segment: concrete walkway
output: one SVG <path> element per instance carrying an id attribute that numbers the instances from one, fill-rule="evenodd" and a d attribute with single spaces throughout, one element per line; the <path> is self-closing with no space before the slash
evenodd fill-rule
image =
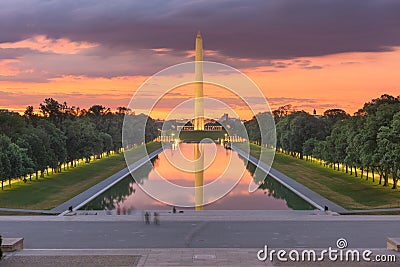
<path id="1" fill-rule="evenodd" d="M 326 255 L 322 261 L 313 262 L 311 261 L 301 262 L 281 262 L 276 258 L 272 261 L 267 260 L 263 261 L 258 260 L 257 255 L 259 249 L 255 248 L 172 248 L 168 249 L 82 249 L 65 249 L 61 250 L 43 249 L 34 250 L 30 249 L 19 251 L 12 254 L 7 254 L 5 258 L 2 262 L 2 266 L 27 266 L 31 267 L 54 266 L 154 266 L 322 266 L 363 266 L 396 266 L 400 260 L 400 253 L 381 249 L 371 249 L 373 255 L 394 255 L 396 258 L 396 262 L 390 262 L 382 263 L 359 261 L 361 262 L 351 262 L 329 261 Z M 319 256 L 321 249 L 314 249 Z M 289 251 L 292 249 L 286 248 L 285 251 Z"/>
<path id="2" fill-rule="evenodd" d="M 391 237 L 398 237 L 398 224 L 400 216 L 340 216 L 324 215 L 318 212 L 314 214 L 300 213 L 293 214 L 281 212 L 260 212 L 257 216 L 257 211 L 244 213 L 240 217 L 238 212 L 234 212 L 229 216 L 230 211 L 223 211 L 220 216 L 206 212 L 202 214 L 180 214 L 160 215 L 160 225 L 145 225 L 142 216 L 117 215 L 103 216 L 96 215 L 80 216 L 0 216 L 0 226 L 2 237 L 25 237 L 24 244 L 26 249 L 94 249 L 147 248 L 259 248 L 267 244 L 272 248 L 292 247 L 303 248 L 324 248 L 335 245 L 337 238 L 345 238 L 351 248 L 386 248 L 386 238 Z"/>
<path id="3" fill-rule="evenodd" d="M 74 211 L 77 210 L 98 196 L 129 175 L 133 171 L 139 168 L 151 159 L 160 153 L 164 149 L 162 148 L 157 150 L 142 158 L 131 165 L 118 172 L 83 192 L 67 201 L 49 211 L 52 213 L 63 213 L 67 211 L 70 206 L 72 206 Z"/>
<path id="4" fill-rule="evenodd" d="M 321 210 L 324 210 L 324 207 L 327 206 L 329 210 L 340 213 L 348 211 L 346 209 L 327 199 L 313 191 L 289 177 L 264 163 L 260 161 L 254 157 L 248 154 L 244 151 L 232 145 L 232 149 L 236 151 L 239 155 L 247 159 L 252 163 L 262 170 L 266 172 L 270 168 L 269 175 L 283 185 L 313 206 Z"/>
<path id="5" fill-rule="evenodd" d="M 343 222 L 354 221 L 374 221 L 387 222 L 400 221 L 400 215 L 356 215 L 346 216 L 331 212 L 327 212 L 316 210 L 206 210 L 198 211 L 192 210 L 174 214 L 169 211 L 163 210 L 153 210 L 159 213 L 160 219 L 164 222 L 189 222 L 194 221 L 209 222 L 213 221 L 218 222 L 228 222 L 230 221 L 245 222 L 253 221 L 258 222 L 283 221 L 339 221 Z M 111 222 L 144 222 L 144 211 L 138 210 L 129 215 L 115 215 L 117 214 L 107 215 L 101 211 L 82 211 L 77 211 L 75 215 L 61 216 L 0 216 L 0 227 L 4 224 L 11 224 L 15 222 L 20 222 L 24 223 L 29 222 Z"/>
<path id="6" fill-rule="evenodd" d="M 140 213 L 131 215 L 85 216 L 0 216 L 0 228 L 4 237 L 17 237 L 21 236 L 25 238 L 25 250 L 6 255 L 6 259 L 1 262 L 1 266 L 136 266 L 283 266 L 356 266 L 397 266 L 396 263 L 357 262 L 331 262 L 326 260 L 317 262 L 284 263 L 276 261 L 272 262 L 262 262 L 257 260 L 257 252 L 267 244 L 269 249 L 292 248 L 298 250 L 317 248 L 321 250 L 336 246 L 336 241 L 340 238 L 346 238 L 349 249 L 372 250 L 374 254 L 394 254 L 399 262 L 399 253 L 386 250 L 386 238 L 397 236 L 400 216 L 333 216 L 317 210 L 311 211 L 206 211 L 206 210 L 173 214 L 163 211 L 160 225 L 145 225 Z M 377 232 L 377 225 L 381 228 Z"/>

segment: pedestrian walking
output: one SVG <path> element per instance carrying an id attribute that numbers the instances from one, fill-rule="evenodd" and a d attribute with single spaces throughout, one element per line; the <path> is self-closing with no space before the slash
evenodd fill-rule
<path id="1" fill-rule="evenodd" d="M 150 224 L 150 213 L 146 211 L 144 216 L 145 218 L 145 222 L 146 224 Z"/>
<path id="2" fill-rule="evenodd" d="M 155 225 L 159 225 L 160 221 L 159 223 L 159 214 L 156 212 L 154 212 L 154 223 Z"/>

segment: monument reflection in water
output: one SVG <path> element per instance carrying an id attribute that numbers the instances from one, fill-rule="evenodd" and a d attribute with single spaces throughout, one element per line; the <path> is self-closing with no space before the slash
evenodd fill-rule
<path id="1" fill-rule="evenodd" d="M 194 145 L 194 149 L 195 171 L 195 209 L 197 210 L 201 210 L 203 209 L 204 201 L 204 194 L 203 190 L 204 180 L 204 144 L 199 143 L 195 143 Z"/>
<path id="2" fill-rule="evenodd" d="M 292 209 L 301 210 L 314 209 L 309 204 L 272 178 L 263 174 L 253 177 L 255 166 L 249 163 L 237 185 L 225 196 L 210 204 L 202 205 L 207 202 L 201 185 L 205 185 L 217 179 L 225 170 L 228 164 L 234 168 L 231 173 L 238 173 L 235 168 L 242 169 L 245 162 L 235 151 L 227 150 L 222 145 L 206 144 L 189 144 L 181 143 L 178 148 L 180 151 L 175 150 L 171 147 L 166 149 L 150 162 L 146 164 L 133 173 L 134 179 L 129 176 L 95 199 L 83 208 L 87 210 L 112 210 L 116 209 L 137 210 L 169 210 L 173 207 L 156 200 L 147 195 L 137 184 L 152 183 L 156 186 L 160 179 L 166 179 L 172 183 L 183 186 L 196 186 L 195 192 L 190 195 L 173 196 L 177 198 L 192 199 L 193 205 L 197 211 L 202 209 L 211 210 L 288 210 Z M 195 160 L 195 173 L 181 170 L 172 165 L 168 159 L 178 160 L 181 153 L 189 160 Z M 247 192 L 250 179 L 254 179 L 260 186 L 258 190 L 252 193 Z M 227 180 L 232 179 L 237 180 L 237 177 L 226 177 Z"/>

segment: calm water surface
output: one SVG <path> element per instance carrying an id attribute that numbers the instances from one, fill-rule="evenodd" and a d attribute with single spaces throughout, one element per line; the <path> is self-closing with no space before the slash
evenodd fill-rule
<path id="1" fill-rule="evenodd" d="M 222 198 L 210 204 L 204 206 L 204 210 L 288 210 L 292 209 L 301 210 L 314 209 L 309 204 L 272 178 L 262 174 L 257 177 L 253 177 L 255 166 L 250 163 L 245 167 L 245 161 L 234 151 L 224 149 L 223 146 L 211 144 L 202 144 L 201 147 L 204 152 L 204 163 L 206 167 L 203 173 L 204 185 L 216 180 L 225 170 L 229 163 L 229 173 L 221 179 L 233 179 L 236 181 L 238 177 L 232 177 L 243 172 L 242 177 L 233 190 Z M 155 187 L 162 177 L 175 184 L 185 186 L 194 186 L 195 174 L 192 172 L 188 172 L 180 170 L 170 163 L 171 159 L 175 162 L 183 160 L 182 155 L 191 161 L 195 158 L 194 151 L 199 144 L 189 144 L 181 143 L 178 148 L 174 148 L 170 147 L 162 152 L 150 162 L 146 164 L 133 173 L 133 177 L 129 176 L 86 205 L 83 209 L 90 210 L 113 210 L 117 208 L 131 210 L 168 210 L 172 208 L 168 205 L 160 202 L 147 195 L 137 184 L 153 183 Z M 248 192 L 249 183 L 252 178 L 261 185 L 258 190 L 252 193 Z M 173 196 L 185 198 L 195 199 L 193 191 L 193 196 Z"/>

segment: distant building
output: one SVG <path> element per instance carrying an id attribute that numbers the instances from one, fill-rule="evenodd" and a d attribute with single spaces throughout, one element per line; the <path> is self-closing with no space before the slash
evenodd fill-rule
<path id="1" fill-rule="evenodd" d="M 314 108 L 313 113 L 312 115 L 317 118 L 320 118 L 324 116 L 322 115 L 318 115 L 316 109 L 315 110 Z"/>
<path id="2" fill-rule="evenodd" d="M 224 121 L 225 122 L 229 120 L 229 117 L 227 113 L 225 113 L 221 116 L 220 121 Z"/>
<path id="3" fill-rule="evenodd" d="M 205 122 L 204 127 L 204 131 L 222 131 L 222 126 L 216 121 L 212 119 L 205 119 L 204 122 Z M 183 125 L 179 125 L 177 126 L 177 130 L 189 131 L 193 131 L 196 130 L 194 126 L 194 120 L 190 120 L 192 121 L 188 121 Z"/>

